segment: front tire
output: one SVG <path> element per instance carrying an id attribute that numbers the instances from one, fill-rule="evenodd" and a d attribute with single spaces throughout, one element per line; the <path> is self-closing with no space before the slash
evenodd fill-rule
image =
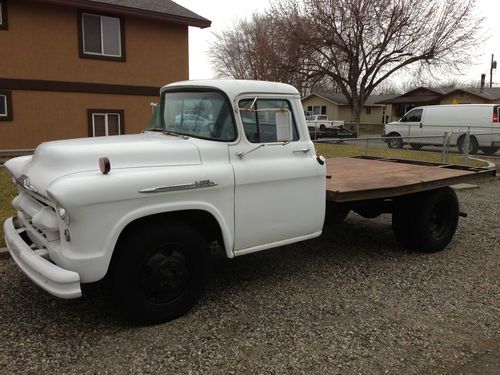
<path id="1" fill-rule="evenodd" d="M 396 133 L 392 133 L 388 135 L 389 139 L 387 139 L 387 144 L 389 148 L 394 149 L 402 149 L 404 145 L 400 135 Z"/>
<path id="2" fill-rule="evenodd" d="M 114 302 L 120 312 L 132 321 L 148 324 L 155 324 L 169 321 L 180 317 L 189 311 L 197 302 L 201 296 L 207 283 L 208 275 L 208 246 L 202 235 L 190 226 L 181 222 L 160 222 L 141 226 L 120 240 L 117 256 L 112 265 L 111 284 Z"/>

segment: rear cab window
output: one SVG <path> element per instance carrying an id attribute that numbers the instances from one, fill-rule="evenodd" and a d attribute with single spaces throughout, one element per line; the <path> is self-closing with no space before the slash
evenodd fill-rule
<path id="1" fill-rule="evenodd" d="M 268 143 L 277 142 L 276 119 L 276 110 L 286 108 L 292 113 L 293 133 L 293 137 L 292 141 L 298 141 L 299 139 L 295 120 L 293 114 L 291 105 L 289 101 L 285 99 L 254 99 L 243 99 L 239 101 L 239 108 L 251 108 L 253 103 L 253 111 L 240 111 L 242 121 L 245 135 L 248 140 L 253 143 Z"/>

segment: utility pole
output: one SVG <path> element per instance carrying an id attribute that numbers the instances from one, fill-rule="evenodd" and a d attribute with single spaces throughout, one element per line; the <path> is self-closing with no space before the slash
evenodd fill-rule
<path id="1" fill-rule="evenodd" d="M 491 62 L 490 73 L 490 88 L 492 88 L 493 84 L 493 70 L 497 68 L 497 61 L 494 60 L 494 54 L 492 54 Z"/>

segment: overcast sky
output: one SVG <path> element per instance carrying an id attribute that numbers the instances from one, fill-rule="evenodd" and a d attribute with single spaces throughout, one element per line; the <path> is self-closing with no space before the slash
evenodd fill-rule
<path id="1" fill-rule="evenodd" d="M 235 21 L 251 14 L 256 11 L 265 10 L 269 5 L 269 0 L 212 0 L 208 1 L 196 0 L 174 0 L 179 4 L 211 20 L 213 26 L 206 29 L 190 28 L 189 32 L 190 50 L 190 79 L 207 79 L 214 78 L 214 73 L 208 60 L 208 50 L 210 42 L 213 38 L 213 32 L 220 31 L 232 26 Z M 464 81 L 479 80 L 481 73 L 487 73 L 487 82 L 489 82 L 489 70 L 492 52 L 495 54 L 495 59 L 499 61 L 499 69 L 494 74 L 493 79 L 500 87 L 500 0 L 478 0 L 478 10 L 481 16 L 485 17 L 485 29 L 491 37 L 480 46 L 478 55 L 469 67 L 464 68 L 462 76 L 446 77 L 450 79 L 454 78 Z"/>

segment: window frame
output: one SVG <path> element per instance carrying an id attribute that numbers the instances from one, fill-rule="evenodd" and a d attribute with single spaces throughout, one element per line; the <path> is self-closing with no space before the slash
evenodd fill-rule
<path id="1" fill-rule="evenodd" d="M 0 91 L 0 97 L 5 97 L 6 107 L 6 112 L 7 110 L 6 116 L 4 116 L 0 115 L 0 121 L 12 121 L 13 119 L 12 100 L 12 95 L 10 91 Z"/>
<path id="2" fill-rule="evenodd" d="M 124 17 L 120 15 L 97 12 L 80 9 L 77 12 L 78 35 L 79 43 L 79 57 L 81 58 L 103 60 L 121 62 L 126 62 L 126 52 L 125 29 L 125 21 Z M 100 17 L 108 17 L 115 18 L 119 19 L 120 23 L 120 49 L 121 55 L 119 56 L 110 55 L 85 52 L 84 47 L 84 40 L 83 17 L 85 14 Z M 101 44 L 103 37 L 101 33 Z M 101 31 L 102 29 L 102 20 L 101 22 Z"/>
<path id="3" fill-rule="evenodd" d="M 302 137 L 301 133 L 299 130 L 293 109 L 293 106 L 291 102 L 288 98 L 280 97 L 259 97 L 257 94 L 257 101 L 254 103 L 258 110 L 258 101 L 277 101 L 281 100 L 288 103 L 293 125 L 295 132 L 291 132 L 297 134 L 297 139 L 289 141 L 291 142 L 289 143 L 301 141 Z M 260 133 L 258 116 L 258 112 L 252 112 L 256 114 L 256 128 L 258 132 L 259 138 L 259 142 L 254 142 L 248 138 L 247 134 L 246 134 L 244 121 L 241 114 L 242 110 L 239 111 L 239 121 L 241 121 L 242 131 L 245 140 L 251 144 L 282 144 L 282 141 L 266 142 L 261 141 L 260 137 Z M 249 100 L 252 101 L 256 96 L 245 96 L 238 98 L 237 104 L 240 109 L 241 107 L 241 101 Z"/>
<path id="4" fill-rule="evenodd" d="M 0 20 L 1 18 L 0 26 L 0 30 L 8 30 L 8 15 L 7 4 L 7 0 L 0 0 Z"/>
<path id="5" fill-rule="evenodd" d="M 366 107 L 365 108 L 365 114 L 367 115 L 371 115 L 371 108 L 372 107 L 368 106 Z"/>
<path id="6" fill-rule="evenodd" d="M 124 110 L 112 109 L 87 109 L 88 125 L 88 137 L 96 138 L 95 134 L 94 123 L 94 115 L 119 115 L 119 135 L 125 135 L 125 121 Z M 106 132 L 108 132 L 108 128 L 106 126 Z M 104 136 L 109 136 L 108 134 Z"/>

